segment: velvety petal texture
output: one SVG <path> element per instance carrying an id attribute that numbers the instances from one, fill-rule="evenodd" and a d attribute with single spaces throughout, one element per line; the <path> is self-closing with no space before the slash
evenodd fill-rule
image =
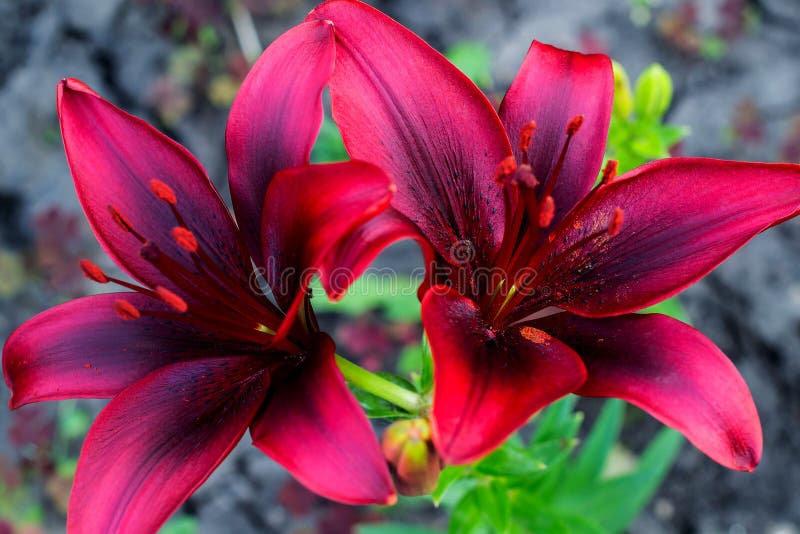
<path id="1" fill-rule="evenodd" d="M 383 171 L 371 164 L 355 161 L 341 163 L 312 165 L 281 171 L 274 179 L 265 195 L 262 225 L 262 237 L 263 263 L 266 269 L 266 278 L 278 301 L 287 309 L 288 303 L 303 292 L 314 273 L 319 272 L 324 285 L 334 294 L 341 294 L 360 272 L 332 278 L 339 265 L 328 261 L 328 254 L 339 241 L 388 206 L 396 187 Z M 350 265 L 362 268 L 367 266 L 360 259 L 365 252 L 370 260 L 375 254 L 374 248 L 357 250 L 359 243 L 350 242 L 350 254 L 354 259 Z"/>
<path id="2" fill-rule="evenodd" d="M 250 430 L 254 444 L 287 469 L 301 482 L 311 490 L 330 499 L 352 504 L 394 504 L 396 498 L 388 469 L 371 426 L 358 403 L 349 390 L 334 360 L 334 344 L 326 334 L 319 334 L 303 365 L 292 375 L 275 384 L 266 408 L 258 417 Z"/>
<path id="3" fill-rule="evenodd" d="M 644 409 L 665 424 L 682 432 L 695 446 L 722 465 L 737 470 L 752 471 L 760 461 L 762 450 L 762 434 L 759 418 L 748 387 L 730 360 L 710 341 L 695 329 L 672 318 L 657 314 L 635 314 L 603 319 L 587 319 L 564 313 L 538 321 L 536 325 L 567 343 L 580 354 L 588 370 L 587 382 L 577 391 L 579 395 L 622 398 Z"/>
<path id="4" fill-rule="evenodd" d="M 13 409 L 31 402 L 72 398 L 100 398 L 111 397 L 157 368 L 180 360 L 197 358 L 201 354 L 208 356 L 218 350 L 202 340 L 200 332 L 187 325 L 171 323 L 145 315 L 134 321 L 124 321 L 112 309 L 117 299 L 124 299 L 141 311 L 167 311 L 166 305 L 143 295 L 128 292 L 105 294 L 77 299 L 42 312 L 19 327 L 7 340 L 3 349 L 3 375 L 12 394 L 9 406 Z"/>
<path id="5" fill-rule="evenodd" d="M 480 310 L 474 302 L 442 286 L 433 286 L 422 300 L 422 319 L 429 341 L 434 361 L 434 390 L 431 422 L 434 442 L 439 453 L 446 462 L 454 464 L 468 463 L 489 452 L 525 423 L 539 409 L 578 388 L 587 377 L 584 365 L 576 353 L 565 344 L 536 328 L 529 326 L 512 326 L 496 333 L 482 318 Z"/>
<path id="6" fill-rule="evenodd" d="M 534 257 L 532 267 L 538 271 L 537 286 L 548 289 L 552 304 L 585 316 L 610 316 L 637 310 L 670 297 L 705 275 L 761 231 L 797 212 L 800 207 L 800 166 L 787 164 L 760 164 L 704 159 L 672 158 L 645 165 L 593 193 L 578 206 L 554 233 L 550 244 Z M 617 209 L 624 211 L 618 235 L 609 236 L 607 230 Z"/>
<path id="7" fill-rule="evenodd" d="M 515 79 L 507 92 L 500 108 L 500 117 L 515 148 L 517 163 L 524 161 L 518 146 L 520 130 L 528 122 L 535 121 L 537 125 L 528 154 L 533 172 L 543 187 L 555 171 L 562 148 L 567 138 L 566 132 L 568 123 L 578 115 L 583 117 L 583 124 L 572 140 L 561 168 L 552 195 L 555 201 L 555 215 L 552 222 L 553 228 L 578 203 L 593 186 L 601 168 L 612 110 L 614 82 L 611 61 L 607 56 L 600 54 L 587 55 L 560 49 L 534 40 Z"/>
<path id="8" fill-rule="evenodd" d="M 336 66 L 330 82 L 334 119 L 340 127 L 346 147 L 353 158 L 371 162 L 386 170 L 397 184 L 399 190 L 392 205 L 415 224 L 443 257 L 448 258 L 451 247 L 458 241 L 470 240 L 486 261 L 500 243 L 504 224 L 504 210 L 501 192 L 493 180 L 498 163 L 511 154 L 510 146 L 496 113 L 482 92 L 462 73 L 421 39 L 385 15 L 365 4 L 350 0 L 333 0 L 322 4 L 309 14 L 309 20 L 327 20 L 333 22 L 336 41 Z"/>
<path id="9" fill-rule="evenodd" d="M 226 147 L 228 156 L 230 188 L 235 212 L 253 258 L 259 261 L 262 257 L 261 242 L 259 234 L 264 195 L 275 173 L 281 170 L 307 164 L 323 119 L 321 93 L 333 69 L 334 53 L 333 28 L 329 22 L 311 21 L 296 26 L 279 37 L 265 50 L 245 79 L 231 108 L 226 131 Z"/>
<path id="10" fill-rule="evenodd" d="M 259 370 L 260 361 L 254 357 L 208 359 L 173 364 L 152 373 L 125 390 L 102 411 L 89 431 L 82 449 L 70 498 L 67 527 L 70 532 L 86 534 L 155 532 L 178 507 L 201 485 L 241 438 L 265 397 L 267 377 Z"/>
<path id="11" fill-rule="evenodd" d="M 143 121 L 124 112 L 100 97 L 81 82 L 67 78 L 58 85 L 58 109 L 65 150 L 79 199 L 97 238 L 115 262 L 136 278 L 153 287 L 161 285 L 174 290 L 174 285 L 150 263 L 140 256 L 141 243 L 133 234 L 122 229 L 108 209 L 112 205 L 140 236 L 158 246 L 162 251 L 190 270 L 195 269 L 190 255 L 176 243 L 170 232 L 178 223 L 169 204 L 158 198 L 151 189 L 151 180 L 161 181 L 174 192 L 178 212 L 201 246 L 220 267 L 246 284 L 249 268 L 235 225 L 228 211 L 197 160 L 184 148 Z"/>

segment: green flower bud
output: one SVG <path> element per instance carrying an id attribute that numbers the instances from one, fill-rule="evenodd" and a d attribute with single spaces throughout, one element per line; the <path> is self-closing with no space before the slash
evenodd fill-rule
<path id="1" fill-rule="evenodd" d="M 614 93 L 613 114 L 623 119 L 627 119 L 630 116 L 633 109 L 633 97 L 629 80 L 626 72 L 622 65 L 613 60 L 614 88 Z"/>
<path id="2" fill-rule="evenodd" d="M 671 102 L 673 89 L 671 78 L 669 74 L 663 67 L 658 64 L 652 64 L 641 74 L 636 83 L 635 96 L 635 110 L 638 117 L 643 118 L 661 118 L 668 108 Z"/>
<path id="3" fill-rule="evenodd" d="M 435 488 L 441 469 L 441 461 L 431 442 L 430 426 L 427 420 L 422 419 L 395 422 L 384 431 L 382 442 L 382 449 L 385 457 L 389 463 L 398 491 L 404 495 L 421 495 L 429 493 Z"/>

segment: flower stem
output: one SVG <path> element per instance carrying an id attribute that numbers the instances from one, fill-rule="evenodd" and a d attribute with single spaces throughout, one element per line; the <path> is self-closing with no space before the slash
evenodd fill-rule
<path id="1" fill-rule="evenodd" d="M 423 405 L 423 400 L 419 395 L 357 365 L 336 353 L 335 359 L 339 368 L 347 382 L 363 390 L 389 402 L 413 414 L 418 413 Z"/>

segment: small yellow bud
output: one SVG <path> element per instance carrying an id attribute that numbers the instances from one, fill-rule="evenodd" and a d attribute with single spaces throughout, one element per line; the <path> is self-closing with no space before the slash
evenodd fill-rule
<path id="1" fill-rule="evenodd" d="M 431 442 L 430 424 L 424 419 L 416 419 L 395 422 L 384 430 L 382 441 L 382 448 L 384 455 L 390 466 L 398 491 L 405 495 L 421 495 L 429 493 L 435 488 L 441 468 L 441 461 Z"/>
<path id="2" fill-rule="evenodd" d="M 635 96 L 635 110 L 638 118 L 661 118 L 668 109 L 672 99 L 673 85 L 669 74 L 660 64 L 652 64 L 642 72 L 636 83 Z"/>

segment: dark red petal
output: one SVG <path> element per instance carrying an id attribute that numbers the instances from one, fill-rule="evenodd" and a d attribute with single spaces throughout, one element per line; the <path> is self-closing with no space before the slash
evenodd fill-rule
<path id="1" fill-rule="evenodd" d="M 302 365 L 295 373 L 273 385 L 268 405 L 253 423 L 251 433 L 255 445 L 283 466 L 305 486 L 324 497 L 349 504 L 393 504 L 396 499 L 389 472 L 372 428 L 358 403 L 350 392 L 335 363 L 333 342 L 325 334 L 320 333 Z"/>
<path id="2" fill-rule="evenodd" d="M 579 357 L 567 346 L 540 330 L 527 326 L 513 326 L 494 333 L 481 316 L 481 312 L 474 302 L 442 286 L 434 286 L 424 297 L 422 303 L 422 319 L 430 344 L 434 361 L 434 391 L 432 413 L 433 436 L 437 449 L 447 463 L 458 464 L 473 461 L 497 446 L 541 408 L 578 388 L 585 381 L 586 371 Z"/>
<path id="3" fill-rule="evenodd" d="M 308 18 L 333 21 L 336 40 L 336 67 L 330 82 L 334 118 L 342 130 L 345 144 L 352 157 L 373 163 L 385 169 L 396 182 L 399 190 L 392 205 L 418 226 L 442 256 L 446 257 L 454 241 L 470 239 L 487 259 L 500 243 L 504 224 L 504 208 L 501 190 L 494 182 L 495 167 L 512 152 L 501 123 L 488 100 L 472 82 L 442 56 L 415 35 L 385 15 L 361 2 L 341 0 L 323 3 Z"/>
<path id="4" fill-rule="evenodd" d="M 259 366 L 260 359 L 248 357 L 230 357 L 176 363 L 154 372 L 123 391 L 99 415 L 88 433 L 81 452 L 69 504 L 67 527 L 70 532 L 100 533 L 111 532 L 155 532 L 182 503 L 201 485 L 238 442 L 265 398 L 267 380 Z"/>
<path id="5" fill-rule="evenodd" d="M 383 212 L 356 228 L 337 242 L 326 258 L 322 272 L 326 274 L 320 279 L 330 299 L 341 299 L 356 274 L 362 273 L 382 250 L 396 241 L 407 238 L 416 240 L 426 257 L 430 258 L 429 244 L 419 233 L 419 229 L 393 208 L 389 207 Z"/>
<path id="6" fill-rule="evenodd" d="M 245 79 L 231 108 L 226 131 L 226 147 L 228 156 L 230 188 L 236 214 L 253 258 L 259 261 L 262 257 L 260 227 L 264 195 L 273 176 L 280 170 L 307 164 L 311 150 L 319 131 L 323 116 L 321 93 L 333 69 L 334 51 L 333 29 L 329 23 L 313 21 L 296 26 L 279 37 L 265 50 Z"/>
<path id="7" fill-rule="evenodd" d="M 3 349 L 3 373 L 12 395 L 10 406 L 15 408 L 31 402 L 72 398 L 103 398 L 112 396 L 159 367 L 181 360 L 219 354 L 198 331 L 186 326 L 143 315 L 135 320 L 125 321 L 114 312 L 113 305 L 119 299 L 123 299 L 139 310 L 168 311 L 167 307 L 157 300 L 134 293 L 112 293 L 77 299 L 50 309 L 29 320 L 10 335 Z"/>
<path id="8" fill-rule="evenodd" d="M 602 319 L 584 319 L 568 313 L 563 313 L 538 321 L 537 325 L 567 343 L 582 356 L 588 371 L 588 379 L 577 394 L 589 396 L 622 398 L 647 411 L 663 423 L 680 431 L 698 448 L 720 464 L 733 469 L 752 471 L 759 462 L 762 451 L 762 434 L 758 415 L 748 387 L 732 363 L 713 343 L 692 327 L 664 315 L 631 315 Z"/>
<path id="9" fill-rule="evenodd" d="M 544 183 L 554 170 L 566 137 L 567 124 L 579 114 L 585 119 L 572 141 L 552 195 L 555 201 L 555 217 L 552 224 L 557 224 L 594 185 L 602 163 L 611 115 L 614 83 L 611 62 L 607 56 L 599 54 L 587 55 L 563 50 L 534 41 L 531 46 L 517 76 L 506 94 L 500 109 L 500 116 L 515 147 L 515 155 L 519 163 L 523 159 L 516 142 L 522 126 L 533 120 L 537 124 L 529 152 L 533 172 L 540 183 Z"/>
<path id="10" fill-rule="evenodd" d="M 319 272 L 322 279 L 326 281 L 338 266 L 327 261 L 329 254 L 342 238 L 388 207 L 395 187 L 383 171 L 368 163 L 352 161 L 341 163 L 303 166 L 279 172 L 272 181 L 264 199 L 262 230 L 265 276 L 276 297 L 286 311 L 290 301 L 305 290 L 313 273 Z M 352 250 L 354 257 L 359 258 L 365 250 Z M 366 267 L 362 261 L 355 261 L 351 266 Z M 361 272 L 354 272 L 351 281 Z M 350 246 L 361 247 L 359 242 Z"/>
<path id="11" fill-rule="evenodd" d="M 554 233 L 552 243 L 541 251 L 540 257 L 550 261 L 542 265 L 535 258 L 532 267 L 539 271 L 538 286 L 549 288 L 553 291 L 552 304 L 585 316 L 611 316 L 634 311 L 668 298 L 704 276 L 753 237 L 776 222 L 797 213 L 800 208 L 800 165 L 745 163 L 716 160 L 675 158 L 658 161 L 644 166 L 591 194 Z M 624 213 L 618 235 L 608 236 L 605 232 L 619 207 Z M 566 254 L 567 248 L 592 233 L 601 237 Z"/>
<path id="12" fill-rule="evenodd" d="M 134 230 L 187 267 L 194 268 L 188 253 L 177 244 L 170 233 L 177 223 L 168 203 L 158 198 L 151 189 L 150 180 L 157 180 L 167 185 L 177 196 L 177 209 L 203 248 L 223 267 L 246 282 L 248 275 L 233 220 L 199 163 L 187 150 L 143 121 L 124 112 L 100 97 L 76 80 L 66 79 L 58 85 L 58 108 L 65 149 L 79 199 L 99 241 L 114 260 L 131 275 L 152 287 L 159 286 L 174 287 L 164 276 L 139 255 L 140 243 L 133 235 L 122 230 L 109 213 L 109 205 L 114 206 L 130 223 Z"/>

